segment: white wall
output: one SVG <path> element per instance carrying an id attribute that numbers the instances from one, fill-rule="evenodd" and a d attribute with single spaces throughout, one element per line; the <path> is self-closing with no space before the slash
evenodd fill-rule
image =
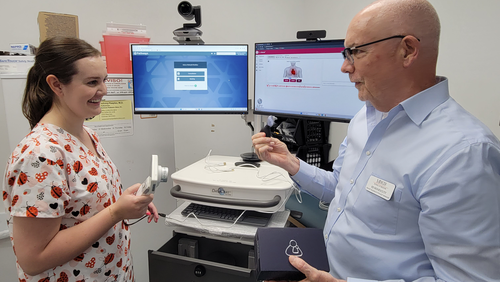
<path id="1" fill-rule="evenodd" d="M 450 80 L 451 95 L 466 108 L 488 125 L 496 135 L 500 137 L 499 114 L 500 97 L 495 87 L 499 72 L 493 67 L 499 65 L 500 58 L 495 55 L 500 39 L 496 34 L 496 27 L 500 26 L 500 18 L 496 15 L 500 8 L 500 0 L 459 1 L 453 0 L 431 0 L 441 18 L 442 28 L 441 52 L 438 64 L 438 74 L 447 76 Z M 371 0 L 307 0 L 197 0 L 191 4 L 202 6 L 202 24 L 203 38 L 206 43 L 248 43 L 252 53 L 255 42 L 295 40 L 296 30 L 327 29 L 327 39 L 343 38 L 350 19 L 363 7 L 369 4 Z M 4 1 L 0 23 L 3 28 L 0 39 L 0 50 L 8 49 L 10 43 L 30 43 L 38 46 L 39 40 L 37 17 L 39 11 L 73 14 L 79 16 L 80 36 L 98 48 L 106 22 L 145 24 L 152 43 L 174 43 L 172 31 L 186 22 L 176 12 L 178 1 L 147 0 L 143 1 L 119 0 L 99 1 L 27 0 L 22 1 Z M 231 155 L 248 151 L 251 145 L 249 138 L 250 130 L 239 116 L 217 116 L 211 117 L 177 116 L 172 119 L 162 118 L 147 130 L 154 130 L 159 127 L 174 135 L 176 168 L 180 168 L 204 156 L 209 148 L 220 155 L 229 151 Z M 137 281 L 148 281 L 146 255 L 147 249 L 157 248 L 169 231 L 160 225 L 150 226 L 140 225 L 134 229 L 133 250 Z M 1 240 L 0 245 L 0 272 L 4 281 L 16 281 L 13 253 L 7 240 Z M 336 156 L 336 149 L 346 130 L 346 124 L 331 124 L 332 159 Z M 129 166 L 129 161 L 117 155 L 135 145 L 125 142 L 122 146 L 114 148 L 110 154 L 120 168 Z M 165 147 L 159 160 L 173 156 L 174 145 L 165 145 L 159 140 L 145 141 L 152 149 Z M 8 155 L 5 135 L 0 135 L 0 159 L 6 160 Z M 253 67 L 249 68 L 249 91 L 253 94 Z M 0 109 L 0 131 L 5 132 L 5 114 Z M 121 176 L 130 180 L 137 174 L 142 177 L 146 170 Z M 136 162 L 149 162 L 149 156 Z M 215 132 L 211 132 L 212 124 L 216 125 Z M 253 66 L 253 56 L 250 56 L 250 66 Z M 169 196 L 162 194 L 161 198 Z"/>
<path id="2" fill-rule="evenodd" d="M 0 107 L 0 132 L 4 133 L 0 135 L 0 159 L 0 170 L 2 173 L 2 178 L 5 167 L 6 160 L 10 153 L 9 141 L 9 137 L 6 133 L 8 129 L 6 121 L 5 109 L 2 104 Z M 2 91 L 2 83 L 0 78 L 0 91 Z M 0 211 L 3 211 L 3 206 L 2 208 L 1 206 Z M 0 101 L 2 103 L 4 101 Z M 0 259 L 1 261 L 1 257 L 0 255 Z M 0 230 L 2 229 L 1 227 Z"/>

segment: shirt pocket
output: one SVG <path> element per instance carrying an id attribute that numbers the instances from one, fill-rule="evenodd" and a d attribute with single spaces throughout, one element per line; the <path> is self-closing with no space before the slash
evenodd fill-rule
<path id="1" fill-rule="evenodd" d="M 388 201 L 370 192 L 363 188 L 358 197 L 354 205 L 353 213 L 355 217 L 361 221 L 375 233 L 380 234 L 397 234 L 398 215 L 400 207 L 400 202 L 402 194 L 402 188 L 396 187 L 392 196 Z"/>

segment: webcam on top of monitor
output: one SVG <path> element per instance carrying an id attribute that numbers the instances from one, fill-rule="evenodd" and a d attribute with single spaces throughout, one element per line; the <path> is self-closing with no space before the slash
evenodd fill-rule
<path id="1" fill-rule="evenodd" d="M 313 30 L 309 31 L 298 31 L 296 36 L 298 40 L 299 39 L 306 39 L 306 41 L 316 41 L 326 37 L 326 30 Z"/>
<path id="2" fill-rule="evenodd" d="M 186 23 L 182 26 L 185 28 L 193 28 L 200 27 L 201 25 L 201 6 L 193 6 L 190 2 L 186 1 L 181 1 L 178 5 L 177 9 L 179 13 L 184 19 L 189 20 L 195 19 L 195 23 Z"/>
<path id="3" fill-rule="evenodd" d="M 195 23 L 184 23 L 182 28 L 179 28 L 173 31 L 174 36 L 175 35 L 174 39 L 180 44 L 195 44 L 197 45 L 204 44 L 204 41 L 201 39 L 202 31 L 197 28 L 201 26 L 201 6 L 193 6 L 189 1 L 183 1 L 178 4 L 177 9 L 178 13 L 186 20 L 195 20 Z"/>

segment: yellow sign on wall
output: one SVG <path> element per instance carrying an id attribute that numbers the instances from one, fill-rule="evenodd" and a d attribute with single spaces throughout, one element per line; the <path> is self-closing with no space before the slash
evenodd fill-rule
<path id="1" fill-rule="evenodd" d="M 128 136 L 133 135 L 133 123 L 132 100 L 103 100 L 101 103 L 101 114 L 85 122 L 85 124 L 94 130 L 101 137 L 109 137 Z"/>

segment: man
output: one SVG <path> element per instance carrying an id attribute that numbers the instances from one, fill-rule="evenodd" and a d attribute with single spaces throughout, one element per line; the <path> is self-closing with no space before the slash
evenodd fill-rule
<path id="1" fill-rule="evenodd" d="M 354 17 L 347 30 L 342 71 L 348 73 L 359 92 L 359 98 L 367 104 L 352 120 L 333 166 L 334 172 L 328 172 L 309 165 L 290 154 L 282 142 L 259 133 L 252 137 L 254 146 L 260 158 L 286 169 L 299 187 L 320 199 L 331 202 L 324 230 L 324 235 L 331 272 L 327 273 L 316 270 L 299 258 L 291 258 L 290 262 L 308 277 L 303 281 L 365 281 L 369 279 L 399 281 L 500 281 L 500 143 L 487 127 L 467 112 L 448 95 L 448 79 L 436 76 L 440 24 L 436 11 L 426 0 L 380 0 L 371 4 Z"/>

